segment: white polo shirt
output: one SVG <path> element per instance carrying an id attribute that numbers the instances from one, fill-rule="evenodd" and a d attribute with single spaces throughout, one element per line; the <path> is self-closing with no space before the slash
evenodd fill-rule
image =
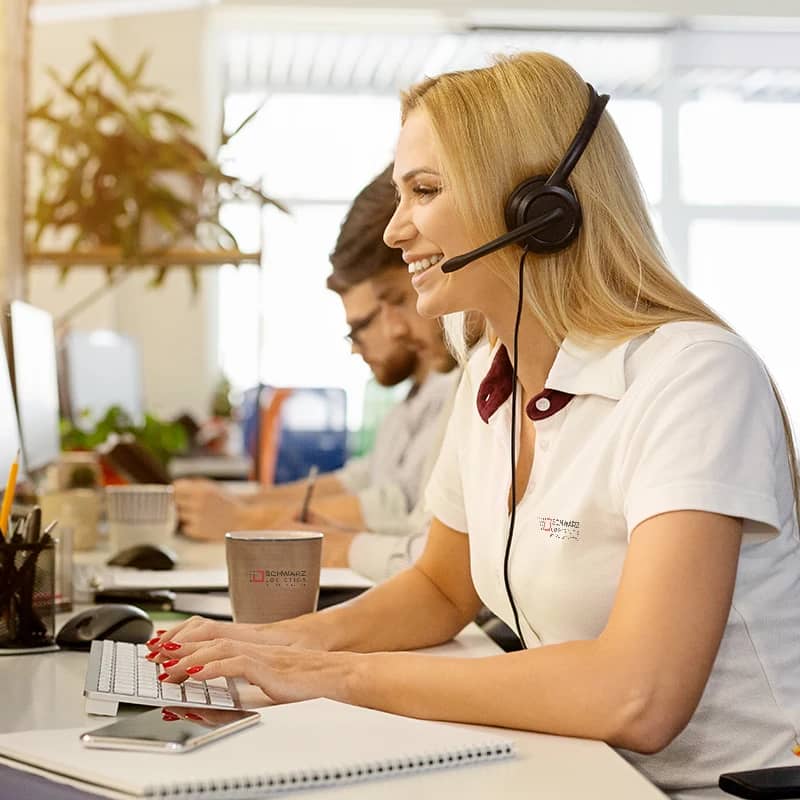
<path id="1" fill-rule="evenodd" d="M 744 535 L 732 607 L 718 656 L 699 707 L 685 730 L 664 750 L 652 756 L 622 753 L 673 797 L 725 797 L 716 787 L 720 772 L 800 762 L 791 750 L 800 727 L 800 551 L 783 430 L 779 411 L 764 366 L 740 338 L 711 323 L 679 322 L 620 344 L 586 348 L 569 339 L 563 342 L 542 391 L 516 417 L 537 427 L 533 467 L 525 494 L 519 501 L 509 569 L 510 582 L 528 647 L 597 637 L 607 624 L 631 534 L 639 523 L 656 514 L 678 510 L 702 510 L 743 518 Z M 503 561 L 509 523 L 511 372 L 505 347 L 480 346 L 467 366 L 437 465 L 428 486 L 427 499 L 433 514 L 449 527 L 469 534 L 472 579 L 482 602 L 513 628 L 513 614 L 504 588 Z"/>

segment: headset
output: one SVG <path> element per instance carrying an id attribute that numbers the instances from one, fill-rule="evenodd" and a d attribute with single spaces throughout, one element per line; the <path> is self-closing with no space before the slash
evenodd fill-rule
<path id="1" fill-rule="evenodd" d="M 521 244 L 526 251 L 541 254 L 555 253 L 568 247 L 577 237 L 582 220 L 581 208 L 576 194 L 567 183 L 568 179 L 591 139 L 609 98 L 606 94 L 598 95 L 593 87 L 587 83 L 589 94 L 589 107 L 584 119 L 561 161 L 549 177 L 539 176 L 527 179 L 512 191 L 505 205 L 505 220 L 509 232 L 475 249 L 446 261 L 441 267 L 443 273 L 452 273 L 487 255 L 512 244 Z"/>
<path id="2" fill-rule="evenodd" d="M 520 244 L 523 249 L 519 264 L 518 293 L 513 345 L 511 415 L 511 512 L 504 558 L 504 580 L 506 592 L 513 614 L 517 634 L 523 646 L 527 647 L 519 620 L 519 614 L 511 589 L 509 575 L 509 562 L 517 509 L 516 484 L 516 416 L 518 341 L 523 302 L 522 284 L 525 259 L 529 252 L 540 254 L 554 253 L 566 249 L 577 237 L 582 221 L 582 214 L 578 198 L 567 182 L 575 166 L 588 145 L 609 99 L 609 95 L 599 95 L 588 82 L 589 106 L 584 119 L 561 161 L 549 177 L 538 176 L 527 179 L 512 191 L 505 205 L 505 219 L 509 232 L 473 250 L 450 259 L 440 266 L 443 273 L 452 273 L 487 255 L 512 244 Z"/>

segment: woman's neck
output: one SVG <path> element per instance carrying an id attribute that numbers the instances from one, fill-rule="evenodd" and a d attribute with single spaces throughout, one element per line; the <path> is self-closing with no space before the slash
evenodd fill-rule
<path id="1" fill-rule="evenodd" d="M 530 311 L 523 307 L 518 339 L 519 346 L 517 375 L 525 395 L 530 397 L 542 391 L 548 375 L 553 364 L 559 348 L 546 334 L 542 326 Z M 494 332 L 506 347 L 510 359 L 513 363 L 514 328 L 516 315 L 516 296 L 513 303 L 495 313 L 487 313 L 486 318 Z"/>

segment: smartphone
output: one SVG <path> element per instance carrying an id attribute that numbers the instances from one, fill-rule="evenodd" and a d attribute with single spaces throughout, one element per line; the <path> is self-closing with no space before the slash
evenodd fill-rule
<path id="1" fill-rule="evenodd" d="M 747 771 L 726 773 L 719 776 L 719 785 L 724 791 L 737 797 L 746 798 L 754 800 L 789 800 L 795 798 L 800 798 L 800 766 L 768 768 Z"/>
<path id="2" fill-rule="evenodd" d="M 94 748 L 176 753 L 185 752 L 260 721 L 260 716 L 256 711 L 170 706 L 152 709 L 132 717 L 126 717 L 106 726 L 81 734 L 80 740 L 84 746 Z"/>

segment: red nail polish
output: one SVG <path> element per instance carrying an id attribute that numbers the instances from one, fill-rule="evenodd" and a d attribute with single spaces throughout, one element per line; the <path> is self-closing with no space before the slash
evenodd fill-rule
<path id="1" fill-rule="evenodd" d="M 163 635 L 165 632 L 166 634 L 166 629 L 160 629 L 156 630 L 156 632 L 158 635 Z"/>
<path id="2" fill-rule="evenodd" d="M 159 641 L 159 637 L 155 637 L 148 640 L 146 644 L 149 646 L 153 646 L 154 645 Z"/>
<path id="3" fill-rule="evenodd" d="M 170 676 L 165 672 L 161 672 L 157 677 L 159 681 L 162 681 L 168 678 Z"/>
<path id="4" fill-rule="evenodd" d="M 162 720 L 167 721 L 177 721 L 181 718 L 176 714 L 166 710 L 162 710 Z"/>
<path id="5" fill-rule="evenodd" d="M 163 648 L 170 651 L 174 651 L 181 648 L 180 644 L 173 642 L 168 642 L 163 645 Z"/>
<path id="6" fill-rule="evenodd" d="M 203 721 L 203 717 L 195 713 L 191 712 L 186 712 L 185 714 L 185 718 L 188 719 L 195 721 Z"/>
<path id="7" fill-rule="evenodd" d="M 146 655 L 146 659 L 151 660 L 155 659 L 158 655 L 158 653 L 154 652 L 152 652 Z"/>
<path id="8" fill-rule="evenodd" d="M 196 665 L 186 669 L 187 674 L 192 674 L 192 675 L 197 673 L 204 669 L 204 665 Z"/>
<path id="9" fill-rule="evenodd" d="M 162 667 L 166 669 L 173 667 L 179 663 L 179 659 L 170 659 L 169 661 L 163 662 Z"/>

